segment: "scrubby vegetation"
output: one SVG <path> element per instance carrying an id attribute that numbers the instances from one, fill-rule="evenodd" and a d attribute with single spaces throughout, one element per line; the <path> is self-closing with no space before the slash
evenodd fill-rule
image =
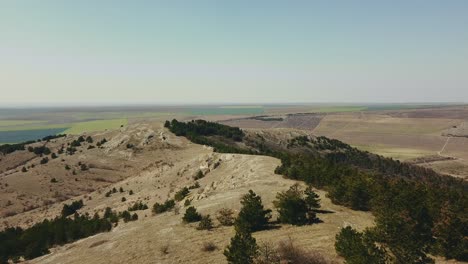
<path id="1" fill-rule="evenodd" d="M 197 228 L 199 230 L 211 230 L 213 227 L 213 222 L 210 216 L 211 215 L 203 215 L 201 219 Z"/>
<path id="2" fill-rule="evenodd" d="M 200 170 L 199 169 L 197 173 L 194 177 L 193 176 L 194 180 L 198 180 L 204 177 L 205 176 L 203 172 Z"/>
<path id="3" fill-rule="evenodd" d="M 232 226 L 234 223 L 234 219 L 233 214 L 234 214 L 233 210 L 225 208 L 221 209 L 217 212 L 216 220 L 217 219 L 221 225 L 226 226 Z"/>
<path id="4" fill-rule="evenodd" d="M 63 207 L 61 214 L 64 217 L 66 217 L 75 213 L 84 206 L 84 204 L 82 200 L 78 200 L 80 201 L 75 201 L 70 204 L 71 205 L 65 204 Z"/>
<path id="5" fill-rule="evenodd" d="M 190 190 L 186 187 L 184 187 L 184 188 L 180 190 L 175 194 L 174 199 L 177 201 L 182 201 L 190 192 Z"/>
<path id="6" fill-rule="evenodd" d="M 0 153 L 7 154 L 13 153 L 13 152 L 17 151 L 21 151 L 26 149 L 25 146 L 36 142 L 45 141 L 47 142 L 51 140 L 57 138 L 64 137 L 67 135 L 61 134 L 57 135 L 50 135 L 36 141 L 34 140 L 19 143 L 13 144 L 8 144 L 0 145 Z M 28 148 L 29 152 L 34 152 L 32 151 L 31 151 L 32 147 Z M 50 154 L 50 152 L 47 154 L 43 153 L 46 155 Z M 40 153 L 34 153 L 37 154 L 42 154 Z"/>
<path id="7" fill-rule="evenodd" d="M 58 134 L 56 135 L 50 135 L 43 138 L 42 137 L 42 141 L 44 141 L 48 142 L 53 139 L 64 137 L 67 135 L 65 134 Z"/>
<path id="8" fill-rule="evenodd" d="M 207 252 L 212 252 L 218 249 L 218 248 L 213 242 L 209 241 L 208 242 L 204 242 L 202 246 L 202 251 Z"/>
<path id="9" fill-rule="evenodd" d="M 144 210 L 148 209 L 148 207 L 145 203 L 144 205 L 141 201 L 139 201 L 137 202 L 130 207 L 129 206 L 128 211 L 133 211 Z"/>
<path id="10" fill-rule="evenodd" d="M 25 145 L 27 145 L 36 142 L 34 141 L 27 141 L 29 142 L 25 142 L 16 144 L 8 144 L 0 145 L 0 152 L 4 154 L 9 154 L 14 152 L 17 151 L 25 150 Z"/>
<path id="11" fill-rule="evenodd" d="M 174 208 L 175 204 L 175 201 L 173 200 L 168 200 L 161 204 L 156 202 L 153 206 L 153 211 L 156 215 L 157 214 L 163 213 L 169 211 Z"/>
<path id="12" fill-rule="evenodd" d="M 49 148 L 45 146 L 33 147 L 29 146 L 31 147 L 28 147 L 28 151 L 31 152 L 32 152 L 37 155 L 49 155 L 51 152 Z"/>

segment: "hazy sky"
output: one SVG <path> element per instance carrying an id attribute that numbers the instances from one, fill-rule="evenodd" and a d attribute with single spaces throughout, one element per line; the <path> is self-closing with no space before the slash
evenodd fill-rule
<path id="1" fill-rule="evenodd" d="M 468 101 L 468 0 L 421 0 L 291 1 L 259 0 L 214 1 L 194 0 L 189 1 L 95 0 L 0 0 L 0 105 L 40 103 L 66 104 L 71 103 L 223 103 L 228 102 L 251 103 L 280 102 L 389 102 Z"/>

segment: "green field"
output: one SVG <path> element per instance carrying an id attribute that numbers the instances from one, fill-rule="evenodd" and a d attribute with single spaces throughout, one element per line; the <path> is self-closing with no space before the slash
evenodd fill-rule
<path id="1" fill-rule="evenodd" d="M 85 122 L 73 123 L 70 128 L 64 131 L 65 134 L 81 134 L 85 132 L 102 131 L 108 129 L 115 129 L 120 127 L 120 126 L 124 125 L 124 126 L 128 124 L 128 120 L 126 119 L 112 119 L 108 120 L 101 120 L 89 121 Z"/>
<path id="2" fill-rule="evenodd" d="M 196 108 L 191 108 L 187 109 L 187 113 L 191 115 L 201 116 L 206 115 L 256 115 L 265 113 L 263 107 L 231 107 L 227 106 L 229 107 L 218 107 Z"/>
<path id="3" fill-rule="evenodd" d="M 49 135 L 58 134 L 81 134 L 86 132 L 103 131 L 107 129 L 115 129 L 128 124 L 128 120 L 124 117 L 119 119 L 97 120 L 80 122 L 57 124 L 49 124 L 44 121 L 33 122 L 20 120 L 0 120 L 0 144 L 15 143 L 39 139 Z"/>
<path id="4" fill-rule="evenodd" d="M 335 106 L 337 107 L 329 106 L 331 107 L 327 107 L 313 108 L 309 111 L 311 112 L 322 113 L 331 113 L 344 112 L 348 112 L 363 111 L 367 110 L 367 107 L 359 106 Z"/>

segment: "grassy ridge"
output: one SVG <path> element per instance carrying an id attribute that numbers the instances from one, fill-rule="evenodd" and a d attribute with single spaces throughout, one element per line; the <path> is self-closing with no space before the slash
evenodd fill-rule
<path id="1" fill-rule="evenodd" d="M 212 145 L 221 142 L 240 153 L 247 150 L 261 154 L 281 158 L 281 164 L 275 172 L 295 180 L 300 180 L 319 188 L 325 189 L 333 202 L 357 210 L 370 210 L 376 217 L 376 226 L 368 229 L 363 233 L 356 233 L 367 242 L 359 246 L 358 240 L 351 241 L 346 239 L 339 241 L 346 246 L 339 251 L 349 263 L 387 263 L 386 258 L 392 263 L 434 263 L 429 254 L 468 261 L 468 211 L 467 184 L 458 179 L 438 174 L 432 170 L 404 163 L 356 149 L 340 141 L 321 137 L 314 139 L 299 137 L 291 140 L 286 148 L 266 144 L 264 137 L 248 142 L 242 137 L 244 145 L 229 141 L 231 128 L 205 121 L 197 121 L 195 130 L 194 125 L 172 121 L 177 125 L 176 134 L 185 135 L 196 143 L 198 138 L 207 139 L 207 143 Z M 371 261 L 367 253 L 377 247 L 382 249 L 382 254 L 378 256 L 379 262 Z M 211 126 L 218 127 L 209 134 L 201 134 L 197 131 L 204 131 Z M 169 129 L 174 130 L 170 124 Z M 223 150 L 230 151 L 228 147 Z M 358 247 L 357 251 L 352 249 Z"/>

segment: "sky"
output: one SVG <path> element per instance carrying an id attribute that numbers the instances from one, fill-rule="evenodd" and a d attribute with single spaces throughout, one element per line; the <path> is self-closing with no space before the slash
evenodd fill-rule
<path id="1" fill-rule="evenodd" d="M 362 102 L 468 102 L 468 0 L 395 0 L 391 1 L 369 0 L 342 1 L 336 0 L 308 1 L 245 0 L 229 1 L 213 0 L 169 1 L 121 0 L 0 0 L 0 106 L 16 105 L 127 104 L 280 103 L 331 102 L 351 103 Z"/>

